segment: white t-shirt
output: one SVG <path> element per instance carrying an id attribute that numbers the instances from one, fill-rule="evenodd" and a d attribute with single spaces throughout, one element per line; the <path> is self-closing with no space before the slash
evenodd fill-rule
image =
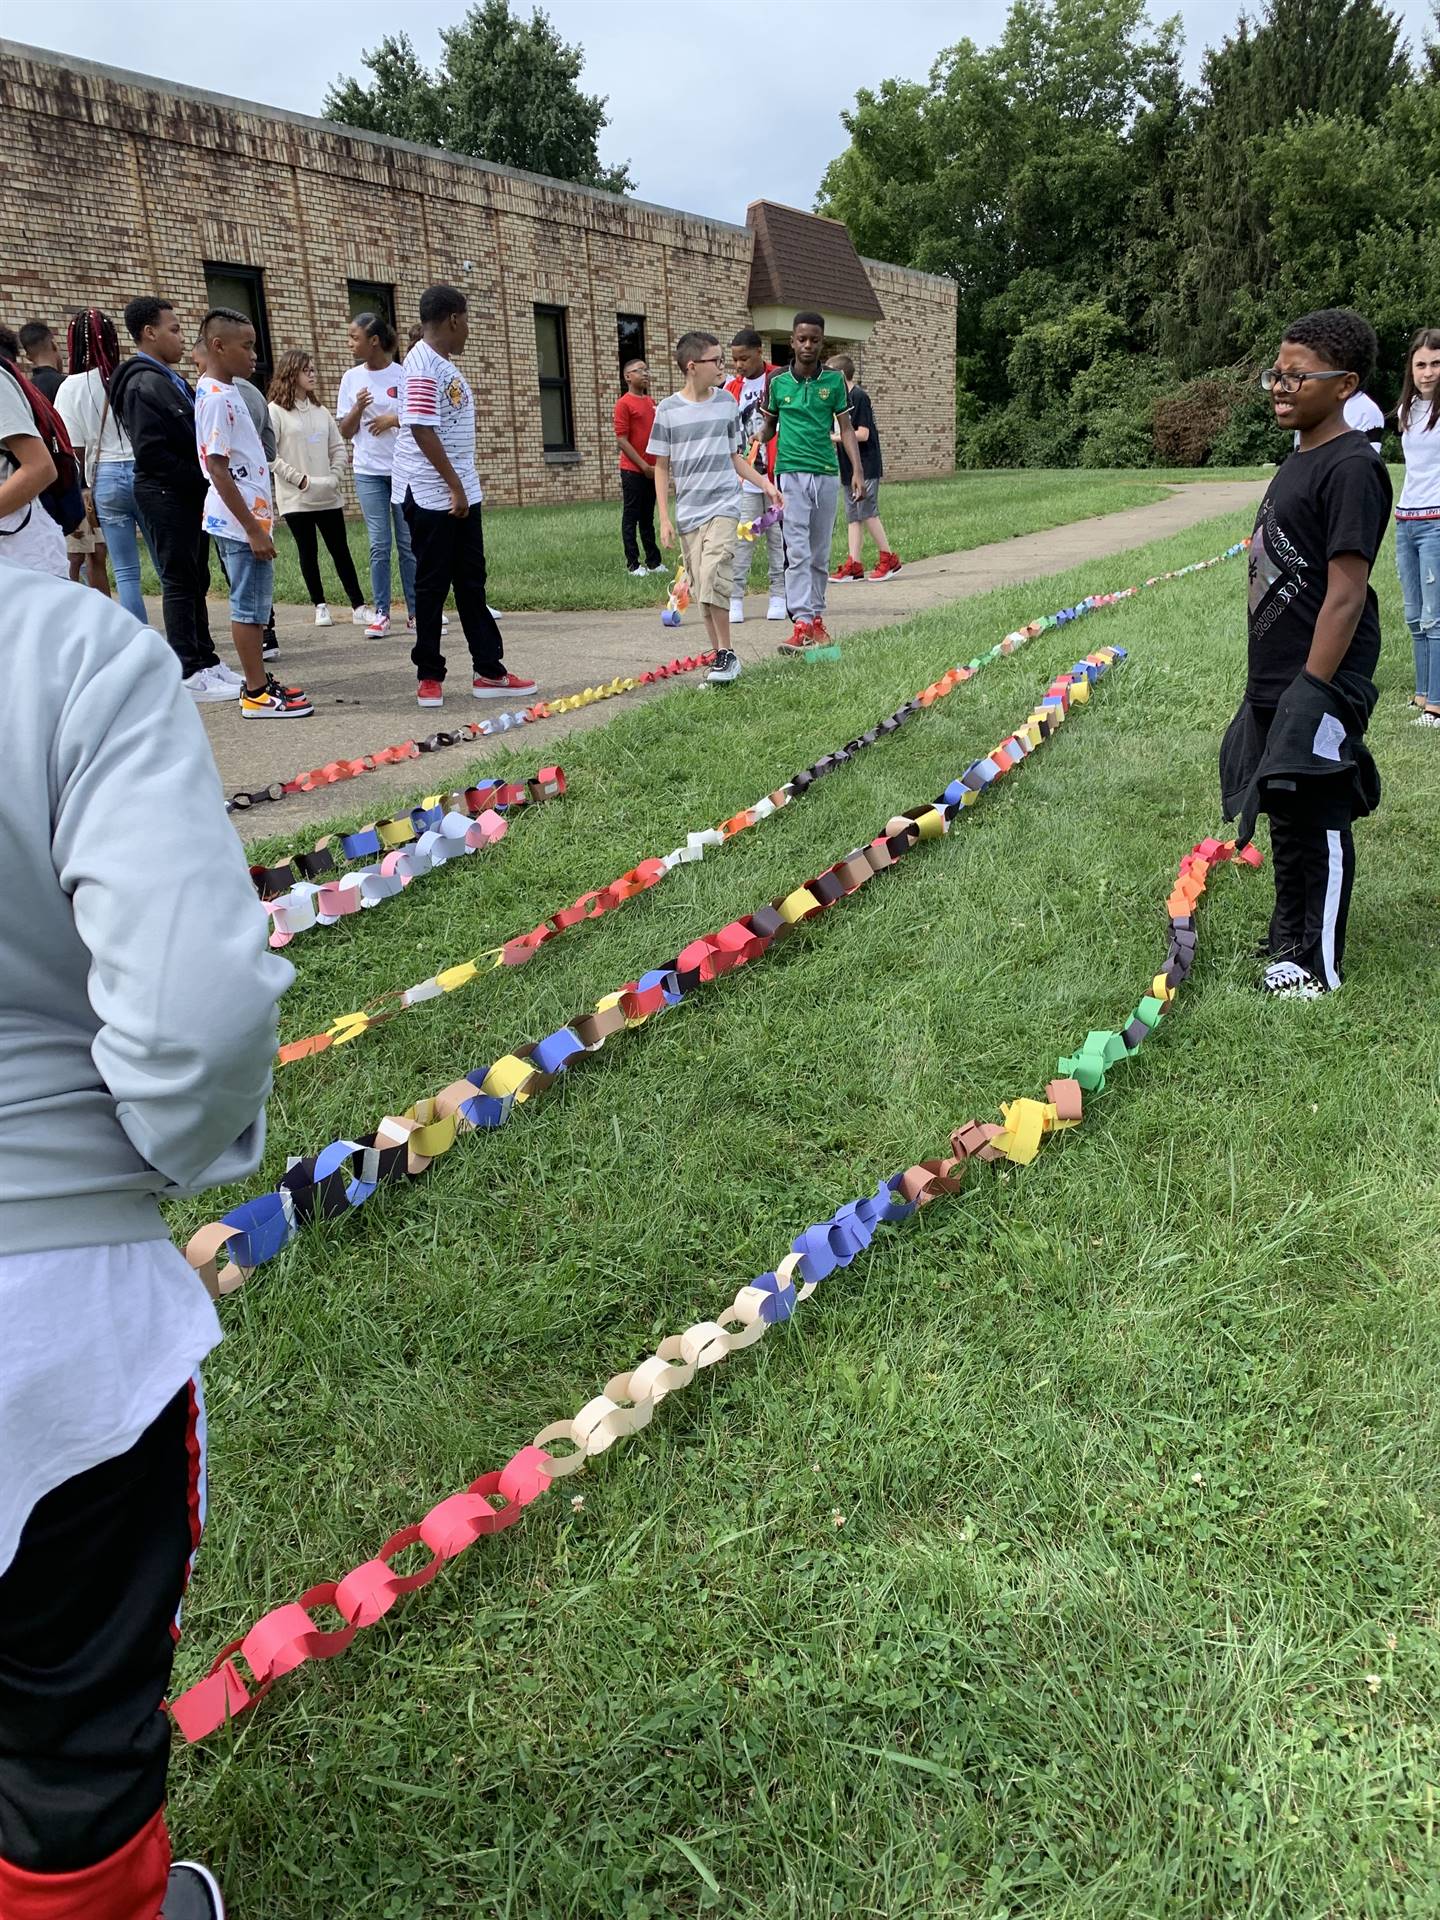
<path id="1" fill-rule="evenodd" d="M 384 414 L 399 415 L 402 368 L 397 362 L 376 371 L 362 364 L 353 366 L 343 376 L 339 387 L 336 410 L 337 418 L 342 418 L 351 410 L 362 391 L 369 390 L 371 399 L 350 442 L 353 469 L 356 473 L 392 475 L 399 428 L 391 428 L 379 434 L 370 432 L 370 422 Z"/>
<path id="2" fill-rule="evenodd" d="M 106 408 L 106 391 L 99 370 L 70 375 L 61 383 L 54 404 L 63 421 L 75 450 L 84 447 L 87 483 L 93 480 L 96 467 L 101 463 L 133 460 L 133 451 L 113 408 Z"/>
<path id="3" fill-rule="evenodd" d="M 742 441 L 741 451 L 745 452 L 760 431 L 759 409 L 765 390 L 767 377 L 763 369 L 759 374 L 743 379 L 736 398 L 739 409 Z M 759 495 L 761 490 L 753 487 L 749 482 L 741 481 L 742 493 L 753 496 Z M 760 470 L 764 471 L 764 448 L 757 450 Z"/>
<path id="4" fill-rule="evenodd" d="M 1402 429 L 1401 440 L 1405 465 L 1405 479 L 1396 509 L 1397 517 L 1440 518 L 1440 419 L 1433 429 L 1427 427 L 1431 404 L 1429 400 L 1417 395 L 1411 411 L 1409 426 Z"/>
<path id="5" fill-rule="evenodd" d="M 483 499 L 476 466 L 474 405 L 470 388 L 458 369 L 422 339 L 408 352 L 402 368 L 400 422 L 393 467 L 392 500 L 402 504 L 408 487 L 418 506 L 434 511 L 449 511 L 450 490 L 416 444 L 411 428 L 425 425 L 437 431 L 441 446 L 473 506 Z"/>
<path id="6" fill-rule="evenodd" d="M 1353 395 L 1344 403 L 1343 418 L 1348 429 L 1368 434 L 1375 430 L 1383 429 L 1385 417 L 1383 411 L 1373 399 L 1362 390 Z M 1293 437 L 1293 446 L 1298 449 L 1300 442 L 1300 435 L 1297 429 Z"/>
<path id="7" fill-rule="evenodd" d="M 0 516 L 0 559 L 31 570 L 68 580 L 68 564 L 64 534 L 37 497 L 16 511 Z M 39 439 L 35 418 L 22 388 L 8 371 L 0 367 L 0 483 L 8 479 L 19 467 L 4 443 L 13 438 L 28 437 Z"/>
<path id="8" fill-rule="evenodd" d="M 273 506 L 270 472 L 256 428 L 243 399 L 232 386 L 207 375 L 201 378 L 196 389 L 195 418 L 197 450 L 202 468 L 208 471 L 206 456 L 212 453 L 227 454 L 231 474 L 256 521 L 268 532 L 273 524 Z M 249 535 L 221 499 L 212 482 L 205 497 L 202 525 L 207 534 L 248 544 Z"/>

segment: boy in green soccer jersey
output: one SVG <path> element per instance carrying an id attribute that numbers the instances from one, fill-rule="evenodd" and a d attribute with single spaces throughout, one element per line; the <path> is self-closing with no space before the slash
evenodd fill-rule
<path id="1" fill-rule="evenodd" d="M 776 432 L 775 473 L 785 501 L 786 599 L 794 624 L 791 637 L 779 647 L 782 655 L 794 656 L 829 639 L 824 624 L 830 548 L 840 490 L 839 466 L 831 432 L 836 423 L 851 466 L 851 492 L 858 498 L 864 490 L 862 458 L 850 419 L 850 403 L 843 373 L 822 366 L 826 322 L 817 312 L 796 313 L 792 327 L 790 368 L 772 376 L 763 404 L 766 436 Z"/>

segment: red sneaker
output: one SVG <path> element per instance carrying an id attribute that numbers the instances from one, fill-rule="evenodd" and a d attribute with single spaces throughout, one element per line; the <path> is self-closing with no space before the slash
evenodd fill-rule
<path id="1" fill-rule="evenodd" d="M 779 643 L 777 650 L 782 657 L 796 657 L 815 643 L 815 630 L 814 623 L 803 619 L 797 619 L 794 624 L 791 636 L 786 640 Z"/>
<path id="2" fill-rule="evenodd" d="M 817 616 L 812 624 L 811 633 L 813 644 L 829 644 L 832 638 L 828 633 L 823 620 L 823 616 Z"/>
<path id="3" fill-rule="evenodd" d="M 443 686 L 441 682 L 433 679 L 423 679 L 418 682 L 417 693 L 417 704 L 423 708 L 440 708 L 443 704 Z"/>
<path id="4" fill-rule="evenodd" d="M 533 696 L 539 689 L 535 681 L 508 672 L 500 676 L 494 677 L 475 675 L 472 684 L 472 696 L 477 699 L 519 697 Z"/>
<path id="5" fill-rule="evenodd" d="M 828 576 L 832 582 L 840 583 L 861 581 L 866 577 L 863 565 L 854 558 L 848 558 L 840 567 Z"/>
<path id="6" fill-rule="evenodd" d="M 867 576 L 871 582 L 878 582 L 889 578 L 901 571 L 902 564 L 896 553 L 884 551 L 879 554 L 877 565 Z"/>

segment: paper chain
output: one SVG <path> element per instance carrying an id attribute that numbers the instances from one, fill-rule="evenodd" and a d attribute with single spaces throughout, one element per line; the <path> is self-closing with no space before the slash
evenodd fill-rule
<path id="1" fill-rule="evenodd" d="M 517 1106 L 544 1090 L 578 1058 L 599 1050 L 611 1036 L 679 1005 L 699 987 L 763 955 L 794 927 L 848 897 L 919 844 L 940 838 L 983 791 L 1021 762 L 1062 724 L 1071 704 L 1088 701 L 1092 683 L 1126 653 L 1121 648 L 1104 648 L 1056 678 L 1020 729 L 950 782 L 934 802 L 892 817 L 875 840 L 764 908 L 686 946 L 676 958 L 602 998 L 593 1011 L 451 1084 L 397 1116 L 385 1116 L 370 1135 L 331 1142 L 317 1155 L 292 1161 L 278 1188 L 243 1203 L 192 1236 L 185 1253 L 214 1297 L 237 1290 L 257 1266 L 276 1256 L 304 1226 L 361 1206 L 386 1182 L 419 1177 L 466 1132 L 502 1126 Z M 230 1263 L 217 1273 L 216 1262 L 223 1246 Z"/>
<path id="2" fill-rule="evenodd" d="M 949 1154 L 908 1167 L 797 1236 L 777 1266 L 740 1289 L 728 1310 L 661 1341 L 653 1354 L 629 1372 L 617 1374 L 572 1417 L 549 1424 L 498 1471 L 487 1473 L 432 1508 L 419 1523 L 393 1534 L 374 1556 L 336 1582 L 322 1582 L 260 1617 L 245 1635 L 219 1651 L 206 1677 L 179 1696 L 170 1709 L 184 1739 L 197 1743 L 258 1703 L 279 1679 L 311 1660 L 329 1660 L 348 1648 L 358 1632 L 382 1619 L 402 1596 L 419 1589 L 477 1539 L 512 1525 L 540 1495 L 618 1441 L 647 1427 L 662 1400 L 691 1383 L 697 1373 L 756 1343 L 869 1246 L 879 1225 L 900 1225 L 931 1201 L 957 1192 L 971 1159 L 1028 1164 L 1047 1139 L 1083 1120 L 1085 1091 L 1103 1092 L 1105 1070 L 1134 1052 L 1158 1024 L 1193 967 L 1196 939 L 1194 910 L 1211 869 L 1237 856 L 1233 844 L 1206 839 L 1184 858 L 1170 903 L 1170 946 L 1161 972 L 1120 1033 L 1092 1032 L 1074 1059 L 1062 1059 L 1043 1100 L 1025 1098 L 1001 1104 L 1002 1124 L 966 1122 L 952 1131 Z M 409 1575 L 393 1571 L 397 1560 L 418 1545 L 429 1550 L 430 1559 Z M 342 1624 L 331 1631 L 317 1624 L 313 1610 L 332 1609 Z M 1253 845 L 1237 857 L 1253 867 L 1261 863 Z"/>
<path id="3" fill-rule="evenodd" d="M 823 777 L 896 730 L 916 713 L 937 703 L 998 658 L 1012 654 L 1038 634 L 1134 596 L 1142 587 L 1089 598 L 1009 632 L 983 655 L 952 668 L 868 730 L 820 759 L 757 802 L 706 830 L 688 834 L 685 845 L 662 857 L 648 858 L 604 886 L 583 895 L 527 933 L 512 937 L 466 960 L 448 965 L 413 987 L 388 989 L 355 1011 L 338 1016 L 325 1031 L 284 1044 L 277 1052 L 277 1064 L 283 1066 L 313 1057 L 335 1045 L 348 1044 L 407 1009 L 466 986 L 486 971 L 527 963 L 543 945 L 582 921 L 595 919 L 654 887 L 678 866 L 700 860 L 705 853 L 773 815 Z M 1243 540 L 1221 553 L 1145 582 L 1146 588 L 1217 565 L 1244 550 L 1249 542 Z"/>
<path id="4" fill-rule="evenodd" d="M 420 741 L 407 741 L 352 760 L 334 761 L 253 792 L 237 792 L 226 801 L 227 811 L 243 810 L 338 783 L 388 764 L 395 764 L 456 745 L 462 745 L 581 708 L 713 664 L 714 652 L 708 651 L 696 656 L 677 658 L 634 677 L 618 677 L 606 684 L 589 687 L 575 694 L 538 702 L 523 710 L 501 712 L 479 722 L 469 722 L 452 731 L 437 732 Z"/>
<path id="5" fill-rule="evenodd" d="M 414 880 L 455 859 L 496 843 L 509 831 L 502 812 L 563 795 L 567 786 L 563 768 L 543 767 L 527 782 L 484 780 L 467 789 L 428 796 L 405 814 L 374 821 L 352 833 L 321 839 L 312 850 L 291 855 L 274 867 L 251 866 L 251 874 L 272 921 L 270 946 L 283 949 L 298 933 L 318 925 L 327 926 L 397 895 Z M 380 852 L 380 862 L 341 873 L 338 857 L 355 861 Z M 317 885 L 320 875 L 336 876 Z"/>
<path id="6" fill-rule="evenodd" d="M 765 532 L 783 518 L 783 506 L 770 505 L 753 519 L 740 521 L 737 526 L 737 535 L 742 541 L 753 542 L 757 534 Z"/>

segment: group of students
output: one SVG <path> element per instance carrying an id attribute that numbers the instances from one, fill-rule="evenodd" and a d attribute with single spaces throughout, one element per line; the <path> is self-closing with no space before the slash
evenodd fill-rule
<path id="1" fill-rule="evenodd" d="M 448 355 L 462 353 L 468 329 L 466 297 L 453 287 L 427 289 L 407 361 L 397 365 L 395 330 L 377 314 L 362 314 L 349 326 L 353 365 L 341 381 L 338 422 L 319 402 L 313 358 L 301 348 L 282 353 L 266 400 L 253 385 L 256 335 L 246 315 L 212 307 L 188 350 L 198 379 L 193 389 L 180 370 L 188 348 L 178 315 L 169 301 L 146 297 L 128 303 L 124 317 L 136 351 L 122 361 L 114 322 L 93 308 L 69 326 L 69 378 L 44 365 L 49 329 L 30 326 L 30 377 L 0 353 L 0 446 L 11 470 L 0 482 L 0 557 L 75 580 L 91 565 L 91 583 L 108 593 L 107 551 L 123 606 L 143 623 L 139 547 L 143 537 L 160 580 L 164 626 L 187 692 L 197 703 L 238 700 L 241 717 L 300 718 L 313 710 L 302 689 L 281 685 L 266 664 L 278 655 L 273 603 L 276 514 L 292 532 L 318 626 L 333 624 L 318 562 L 323 539 L 355 622 L 374 638 L 390 633 L 393 549 L 398 556 L 420 706 L 443 704 L 445 604 L 452 591 L 471 657 L 474 698 L 529 698 L 536 684 L 506 670 L 497 619 L 487 603 L 472 391 Z M 46 371 L 56 373 L 55 406 L 83 485 L 83 520 L 50 510 L 60 441 L 46 447 Z M 350 552 L 341 501 L 348 445 L 369 542 L 371 601 L 365 602 Z M 206 601 L 213 552 L 228 587 L 231 632 L 241 672 L 222 664 L 211 639 Z"/>

